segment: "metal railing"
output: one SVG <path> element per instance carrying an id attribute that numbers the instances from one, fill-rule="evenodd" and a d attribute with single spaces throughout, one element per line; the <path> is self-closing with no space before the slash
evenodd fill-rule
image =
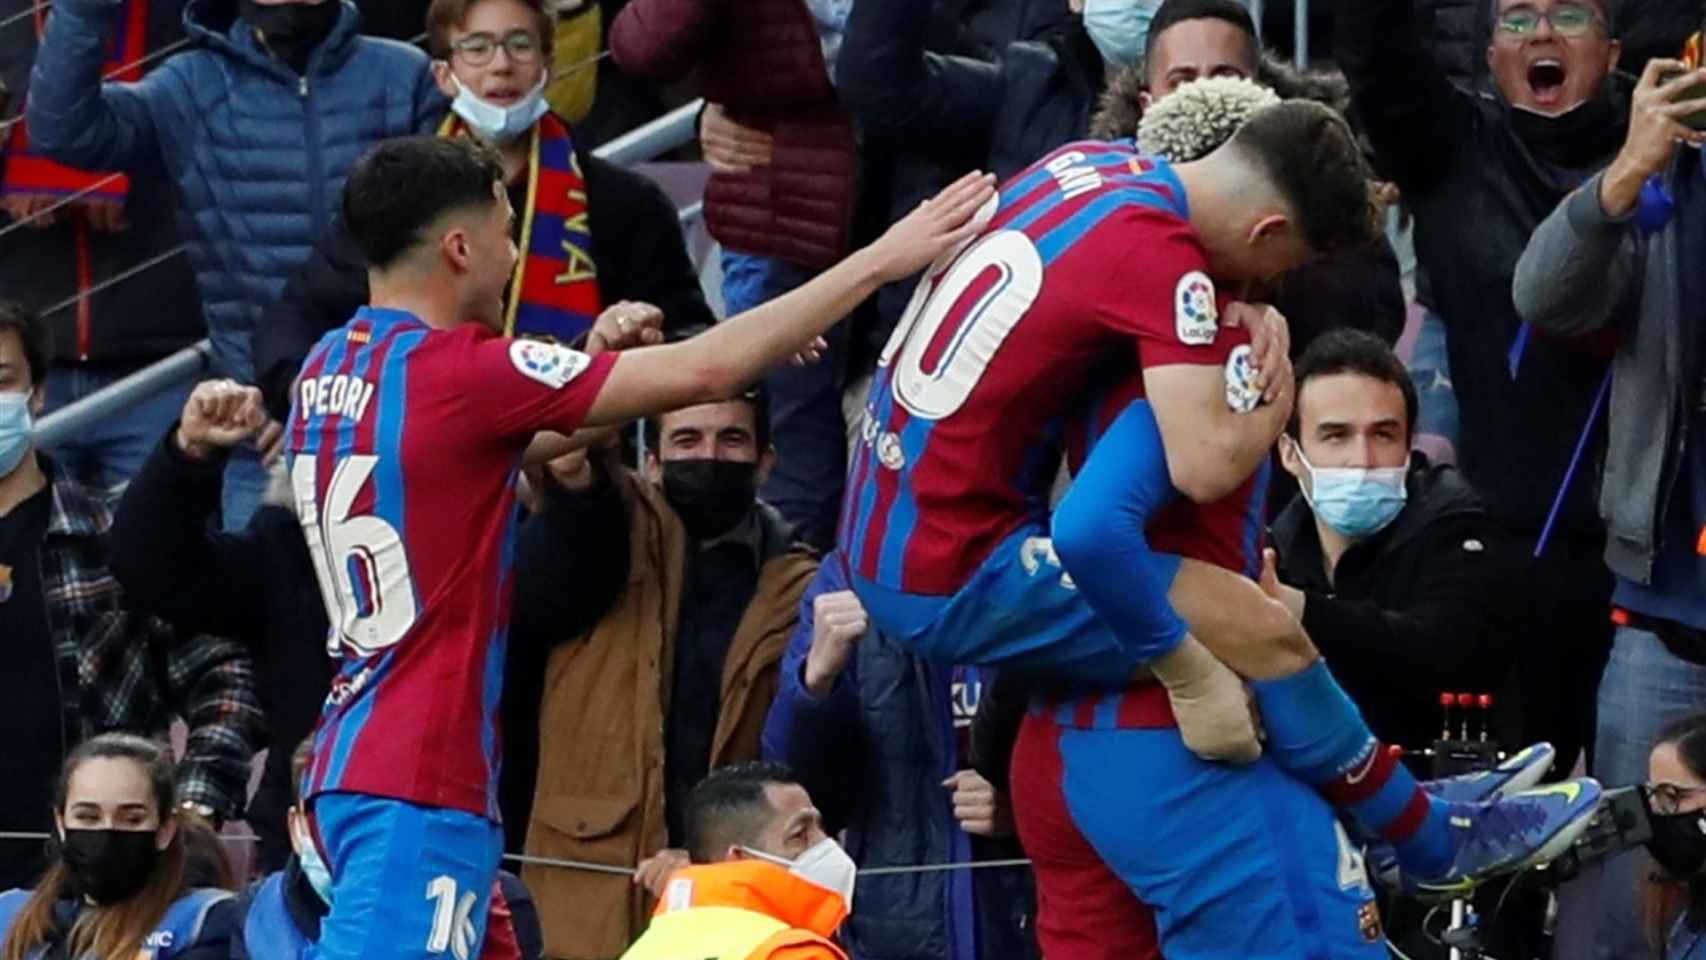
<path id="1" fill-rule="evenodd" d="M 204 339 L 40 419 L 32 434 L 37 446 L 51 446 L 69 439 L 100 419 L 165 390 L 198 379 L 212 367 L 212 350 L 209 341 Z M 593 155 L 622 166 L 647 161 L 693 141 L 702 100 L 696 100 L 645 124 L 595 149 Z M 695 202 L 677 212 L 684 229 L 702 215 L 702 202 Z M 81 296 L 56 306 L 68 306 Z"/>

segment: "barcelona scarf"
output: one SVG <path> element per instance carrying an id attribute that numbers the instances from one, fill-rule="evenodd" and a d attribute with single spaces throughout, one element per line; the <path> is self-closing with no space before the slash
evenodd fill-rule
<path id="1" fill-rule="evenodd" d="M 521 213 L 520 255 L 509 288 L 504 320 L 504 334 L 569 344 L 590 329 L 603 306 L 592 255 L 585 182 L 577 161 L 568 125 L 549 112 L 532 128 L 525 209 Z M 440 127 L 439 136 L 466 136 L 466 126 L 454 113 Z"/>
<path id="2" fill-rule="evenodd" d="M 21 115 L 7 133 L 4 148 L 3 174 L 0 178 L 0 194 L 60 197 L 73 194 L 123 203 L 127 195 L 130 182 L 126 176 L 78 170 L 58 164 L 33 150 Z M 117 27 L 110 41 L 103 66 L 103 79 L 130 82 L 140 79 L 143 70 L 137 63 L 145 56 L 148 0 L 122 0 L 118 7 Z M 45 26 L 47 4 L 36 8 L 34 15 L 38 41 Z"/>

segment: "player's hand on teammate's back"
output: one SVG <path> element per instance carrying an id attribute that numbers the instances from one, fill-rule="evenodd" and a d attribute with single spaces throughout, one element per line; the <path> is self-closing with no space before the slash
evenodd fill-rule
<path id="1" fill-rule="evenodd" d="M 1010 805 L 1008 798 L 975 770 L 960 770 L 942 783 L 952 791 L 951 801 L 955 818 L 965 832 L 983 837 L 1001 837 L 1014 835 L 1015 829 Z"/>
<path id="2" fill-rule="evenodd" d="M 632 883 L 645 889 L 655 898 L 662 898 L 669 878 L 673 873 L 690 865 L 690 859 L 686 850 L 673 848 L 666 848 L 638 864 Z"/>
<path id="3" fill-rule="evenodd" d="M 1289 384 L 1290 356 L 1289 326 L 1284 315 L 1271 305 L 1233 301 L 1220 314 L 1221 325 L 1229 328 L 1244 327 L 1250 331 L 1253 359 L 1257 370 L 1256 387 L 1263 392 L 1263 402 L 1272 403 L 1285 391 L 1281 388 Z"/>
<path id="4" fill-rule="evenodd" d="M 1185 745 L 1201 759 L 1244 764 L 1253 762 L 1261 756 L 1259 733 L 1251 697 L 1242 679 L 1196 639 L 1188 635 L 1173 651 L 1147 664 L 1157 679 L 1165 686 Z"/>
<path id="5" fill-rule="evenodd" d="M 866 611 L 853 591 L 846 590 L 820 594 L 813 601 L 813 635 L 803 672 L 805 686 L 813 696 L 824 697 L 830 692 L 849 661 L 855 646 L 867 630 L 868 622 Z"/>
<path id="6" fill-rule="evenodd" d="M 872 257 L 878 275 L 886 282 L 903 279 L 925 268 L 942 256 L 970 239 L 990 221 L 996 209 L 995 177 L 990 174 L 974 172 L 967 174 L 921 204 L 891 227 L 863 252 Z"/>
<path id="7" fill-rule="evenodd" d="M 1263 564 L 1260 576 L 1259 584 L 1264 593 L 1272 599 L 1284 605 L 1293 618 L 1301 622 L 1307 597 L 1302 591 L 1281 582 L 1277 575 L 1277 552 L 1272 548 L 1263 548 Z"/>
<path id="8" fill-rule="evenodd" d="M 270 423 L 258 388 L 241 384 L 229 379 L 207 380 L 196 386 L 185 404 L 175 436 L 176 445 L 185 455 L 198 460 L 209 460 L 219 451 L 228 449 L 255 434 Z"/>

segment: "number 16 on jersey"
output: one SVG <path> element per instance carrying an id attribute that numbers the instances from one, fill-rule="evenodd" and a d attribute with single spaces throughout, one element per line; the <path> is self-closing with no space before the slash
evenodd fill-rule
<path id="1" fill-rule="evenodd" d="M 329 616 L 328 654 L 337 656 L 346 646 L 361 658 L 377 654 L 399 642 L 416 620 L 417 604 L 406 551 L 395 527 L 377 515 L 350 515 L 357 496 L 372 474 L 379 459 L 375 455 L 351 455 L 336 463 L 324 498 L 317 496 L 318 455 L 298 455 L 292 463 L 291 480 L 298 513 L 317 579 Z"/>

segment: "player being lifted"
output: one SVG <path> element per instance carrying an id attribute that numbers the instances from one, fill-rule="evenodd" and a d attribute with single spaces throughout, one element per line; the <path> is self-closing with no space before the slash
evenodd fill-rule
<path id="1" fill-rule="evenodd" d="M 1296 622 L 1235 571 L 1255 571 L 1266 460 L 1292 401 L 1283 318 L 1218 294 L 1269 282 L 1326 251 L 1375 239 L 1364 168 L 1349 128 L 1324 106 L 1292 101 L 1260 110 L 1228 143 L 1199 161 L 1171 166 L 1116 143 L 1066 146 L 1003 185 L 993 220 L 974 242 L 932 267 L 879 361 L 851 474 L 840 539 L 858 593 L 875 625 L 915 651 L 946 662 L 1005 664 L 1095 693 L 1028 716 L 1015 759 L 1015 801 L 1022 821 L 1064 823 L 1087 858 L 1046 863 L 1053 844 L 1026 844 L 1037 855 L 1043 940 L 1120 919 L 1085 915 L 1089 873 L 1110 871 L 1156 913 L 1168 960 L 1211 956 L 1384 955 L 1363 917 L 1372 909 L 1359 864 L 1322 797 L 1393 845 L 1413 883 L 1443 891 L 1556 854 L 1588 821 L 1600 793 L 1591 781 L 1479 803 L 1427 793 L 1371 734 Z M 1080 421 L 1107 426 L 1054 518 L 1051 546 L 1047 499 L 1063 434 Z M 1259 752 L 1242 682 L 1223 662 L 1252 681 L 1268 738 L 1268 757 L 1243 767 L 1206 763 L 1187 750 L 1252 761 Z M 1533 781 L 1545 767 L 1528 755 L 1469 795 Z M 1152 552 L 1146 536 L 1187 559 Z"/>
<path id="2" fill-rule="evenodd" d="M 678 344 L 589 356 L 562 346 L 497 337 L 503 294 L 518 255 L 498 157 L 464 139 L 412 138 L 381 144 L 358 163 L 344 188 L 343 216 L 370 263 L 371 305 L 321 340 L 308 357 L 296 388 L 287 434 L 288 467 L 300 516 L 332 622 L 330 643 L 344 659 L 315 735 L 306 785 L 314 837 L 332 873 L 332 892 L 316 956 L 346 958 L 467 957 L 483 937 L 488 895 L 502 850 L 495 794 L 501 742 L 496 717 L 505 652 L 515 520 L 514 481 L 534 433 L 614 423 L 735 394 L 769 367 L 801 351 L 881 284 L 913 273 L 971 234 L 968 219 L 993 193 L 990 178 L 969 175 L 898 223 L 884 236 L 797 290 Z"/>

